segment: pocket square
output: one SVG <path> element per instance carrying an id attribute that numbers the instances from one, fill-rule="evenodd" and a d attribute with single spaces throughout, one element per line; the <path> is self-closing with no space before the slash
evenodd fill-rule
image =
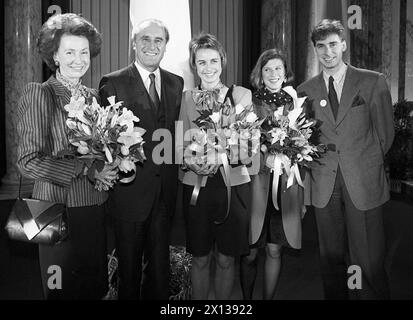
<path id="1" fill-rule="evenodd" d="M 365 100 L 359 95 L 357 95 L 353 100 L 351 107 L 354 108 L 352 107 L 357 107 L 361 105 L 365 104 Z"/>

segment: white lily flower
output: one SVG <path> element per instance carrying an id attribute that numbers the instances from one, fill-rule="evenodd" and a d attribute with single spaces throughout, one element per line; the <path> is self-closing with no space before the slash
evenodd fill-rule
<path id="1" fill-rule="evenodd" d="M 130 151 L 129 152 L 129 147 L 128 147 L 124 145 L 122 146 L 121 147 L 121 154 L 124 156 L 128 156 Z"/>
<path id="2" fill-rule="evenodd" d="M 117 118 L 117 123 L 122 126 L 126 125 L 127 127 L 127 131 L 131 131 L 133 130 L 134 122 L 139 122 L 140 120 L 139 118 L 134 115 L 132 111 L 128 110 L 127 108 L 123 108 L 122 111 L 122 115 Z"/>
<path id="3" fill-rule="evenodd" d="M 276 120 L 278 120 L 282 117 L 280 116 L 283 116 L 284 110 L 284 106 L 282 106 L 278 108 L 273 112 L 275 113 L 273 113 Z"/>
<path id="4" fill-rule="evenodd" d="M 108 97 L 107 99 L 110 105 L 114 105 L 115 103 L 116 97 L 114 96 L 110 96 L 112 97 Z"/>
<path id="5" fill-rule="evenodd" d="M 125 172 L 129 172 L 136 169 L 136 166 L 134 162 L 129 158 L 123 158 L 118 166 L 120 171 Z"/>
<path id="6" fill-rule="evenodd" d="M 106 144 L 103 149 L 103 150 L 105 153 L 105 155 L 107 159 L 108 163 L 112 163 L 113 162 L 113 158 L 111 153 Z"/>
<path id="7" fill-rule="evenodd" d="M 247 116 L 245 120 L 247 121 L 245 122 L 252 123 L 258 120 L 258 119 L 257 115 L 253 112 L 250 112 Z"/>
<path id="8" fill-rule="evenodd" d="M 77 125 L 76 121 L 75 121 L 72 119 L 68 118 L 66 121 L 66 125 L 67 125 L 69 129 L 74 130 L 76 130 L 78 128 Z"/>
<path id="9" fill-rule="evenodd" d="M 306 99 L 308 97 L 301 97 L 299 98 L 295 89 L 291 86 L 286 86 L 288 87 L 284 87 L 283 90 L 284 91 L 292 97 L 294 105 L 294 108 L 300 108 Z"/>
<path id="10" fill-rule="evenodd" d="M 92 133 L 91 128 L 86 124 L 82 123 L 81 126 L 83 130 L 84 133 L 90 136 Z"/>
<path id="11" fill-rule="evenodd" d="M 289 112 L 287 116 L 289 120 L 289 126 L 291 129 L 298 130 L 298 127 L 297 120 L 301 114 L 302 112 L 302 108 L 295 108 Z"/>
<path id="12" fill-rule="evenodd" d="M 239 104 L 238 103 L 235 107 L 236 113 L 238 115 L 242 113 L 245 109 L 245 107 L 243 105 Z"/>
<path id="13" fill-rule="evenodd" d="M 283 130 L 279 128 L 275 128 L 271 131 L 272 141 L 271 143 L 274 144 L 279 141 L 281 146 L 282 146 L 284 145 L 284 141 L 287 136 L 287 133 Z"/>
<path id="14" fill-rule="evenodd" d="M 213 114 L 209 116 L 212 120 L 213 122 L 217 124 L 219 121 L 220 117 L 220 113 L 218 112 L 213 112 L 215 113 L 211 113 Z"/>
<path id="15" fill-rule="evenodd" d="M 68 113 L 68 117 L 73 118 L 79 119 L 79 120 L 83 121 L 84 117 L 83 116 L 84 110 L 86 107 L 85 100 L 84 96 L 77 99 L 71 96 L 70 103 L 64 106 L 64 108 Z"/>
<path id="16" fill-rule="evenodd" d="M 141 143 L 143 140 L 142 135 L 141 133 L 143 129 L 141 128 L 135 128 L 139 130 L 137 130 L 131 131 L 133 132 L 121 132 L 119 137 L 117 140 L 117 142 L 121 143 L 128 147 L 129 147 L 138 143 Z"/>
<path id="17" fill-rule="evenodd" d="M 107 107 L 105 108 L 112 108 L 117 109 L 124 103 L 121 101 L 116 103 L 116 99 L 115 96 L 110 96 L 112 97 L 108 97 L 107 100 L 109 101 L 110 105 Z"/>
<path id="18" fill-rule="evenodd" d="M 90 151 L 90 150 L 86 142 L 84 141 L 79 141 L 75 142 L 71 142 L 71 144 L 77 147 L 77 150 L 80 154 L 85 155 L 89 153 Z"/>

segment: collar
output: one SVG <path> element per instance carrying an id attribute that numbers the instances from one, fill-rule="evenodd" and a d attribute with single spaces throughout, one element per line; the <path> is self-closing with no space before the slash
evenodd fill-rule
<path id="1" fill-rule="evenodd" d="M 79 82 L 75 84 L 72 83 L 66 78 L 61 74 L 59 70 L 57 70 L 55 76 L 56 80 L 67 89 L 68 89 L 73 97 L 78 98 L 81 96 L 86 97 L 88 96 L 88 93 L 86 87 L 82 85 L 81 80 L 79 78 Z"/>
<path id="2" fill-rule="evenodd" d="M 152 73 L 156 74 L 155 75 L 155 82 L 160 81 L 160 76 L 161 76 L 159 67 L 153 72 L 151 72 L 147 70 L 142 67 L 135 61 L 134 63 L 141 77 L 144 82 L 149 79 L 149 75 Z"/>
<path id="3" fill-rule="evenodd" d="M 346 73 L 348 67 L 346 63 L 343 63 L 343 64 L 337 72 L 333 75 L 332 75 L 334 79 L 334 82 L 339 83 L 342 81 Z M 328 83 L 330 75 L 328 75 L 323 69 L 323 77 L 325 82 Z"/>

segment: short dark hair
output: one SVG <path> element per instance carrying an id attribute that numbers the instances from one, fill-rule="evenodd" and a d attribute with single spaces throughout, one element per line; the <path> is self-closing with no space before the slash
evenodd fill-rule
<path id="1" fill-rule="evenodd" d="M 165 24 L 161 21 L 156 19 L 147 19 L 142 21 L 132 29 L 132 41 L 135 42 L 136 40 L 136 36 L 145 28 L 151 24 L 153 24 L 157 25 L 162 28 L 163 28 L 165 36 L 165 40 L 168 44 L 170 37 L 169 31 Z"/>
<path id="2" fill-rule="evenodd" d="M 189 44 L 189 55 L 190 53 L 189 62 L 191 67 L 194 71 L 196 68 L 196 52 L 200 49 L 212 49 L 217 51 L 220 55 L 222 68 L 226 67 L 227 59 L 227 55 L 225 50 L 221 43 L 217 39 L 214 35 L 207 33 L 202 33 L 194 37 L 193 37 Z"/>
<path id="3" fill-rule="evenodd" d="M 287 77 L 286 83 L 290 83 L 293 79 L 293 74 L 289 67 L 288 68 L 287 60 L 284 54 L 280 50 L 276 49 L 268 49 L 261 54 L 256 63 L 251 73 L 250 78 L 251 85 L 257 90 L 263 88 L 264 86 L 262 79 L 262 69 L 270 60 L 274 59 L 278 59 L 282 61 L 285 71 L 286 79 Z"/>
<path id="4" fill-rule="evenodd" d="M 54 54 L 58 51 L 62 35 L 66 34 L 78 36 L 83 36 L 88 39 L 89 43 L 90 57 L 93 58 L 100 53 L 102 42 L 102 36 L 94 26 L 86 19 L 76 14 L 70 13 L 65 14 L 56 14 L 49 18 L 43 25 L 38 35 L 37 44 L 40 54 L 43 60 L 52 71 L 55 72 L 57 68 L 54 59 Z"/>
<path id="5" fill-rule="evenodd" d="M 311 38 L 312 42 L 315 47 L 317 41 L 326 39 L 330 34 L 337 34 L 340 38 L 341 40 L 345 40 L 345 30 L 341 22 L 337 20 L 325 19 L 324 19 L 318 23 L 314 28 L 312 31 Z"/>

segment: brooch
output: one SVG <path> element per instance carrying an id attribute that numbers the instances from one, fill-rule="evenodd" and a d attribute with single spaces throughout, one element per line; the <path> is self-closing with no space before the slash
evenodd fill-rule
<path id="1" fill-rule="evenodd" d="M 322 107 L 326 107 L 327 105 L 327 101 L 323 99 L 323 100 L 320 101 L 320 106 Z"/>

